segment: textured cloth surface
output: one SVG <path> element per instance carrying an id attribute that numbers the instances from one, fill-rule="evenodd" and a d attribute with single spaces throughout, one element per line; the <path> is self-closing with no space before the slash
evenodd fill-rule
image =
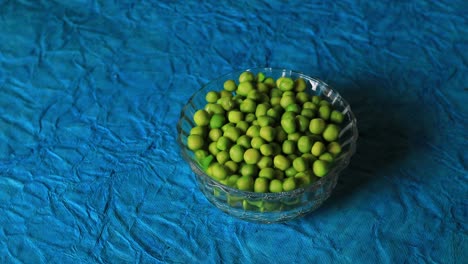
<path id="1" fill-rule="evenodd" d="M 468 3 L 462 0 L 422 1 L 253 1 L 93 1 L 0 0 L 0 263 L 466 263 L 468 252 L 467 166 L 468 90 Z M 360 135 L 357 152 L 341 177 L 331 198 L 318 210 L 302 218 L 285 223 L 268 225 L 251 223 L 230 217 L 211 205 L 196 187 L 195 177 L 181 157 L 176 142 L 176 124 L 181 108 L 190 95 L 211 79 L 226 73 L 255 66 L 281 67 L 300 71 L 328 82 L 348 100 L 357 116 Z"/>

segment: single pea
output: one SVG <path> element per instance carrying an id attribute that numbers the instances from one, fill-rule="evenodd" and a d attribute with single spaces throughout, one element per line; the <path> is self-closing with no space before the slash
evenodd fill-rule
<path id="1" fill-rule="evenodd" d="M 214 91 L 210 91 L 206 94 L 205 99 L 207 103 L 216 103 L 217 101 L 220 97 L 218 93 L 219 92 Z"/>
<path id="2" fill-rule="evenodd" d="M 297 115 L 296 118 L 297 130 L 298 128 L 299 132 L 304 132 L 308 130 L 309 128 L 310 120 L 306 117 L 301 115 Z"/>
<path id="3" fill-rule="evenodd" d="M 272 156 L 274 154 L 274 150 L 272 144 L 264 144 L 260 146 L 260 151 L 263 156 Z"/>
<path id="4" fill-rule="evenodd" d="M 198 135 L 189 135 L 187 138 L 187 146 L 190 150 L 194 151 L 202 148 L 204 144 L 204 140 L 202 136 Z"/>
<path id="5" fill-rule="evenodd" d="M 287 138 L 288 135 L 281 126 L 276 126 L 275 129 L 275 133 L 276 135 L 274 140 L 277 142 L 283 142 L 288 139 Z"/>
<path id="6" fill-rule="evenodd" d="M 326 101 L 328 100 L 322 99 L 319 104 L 319 106 L 331 106 L 330 102 Z"/>
<path id="7" fill-rule="evenodd" d="M 296 124 L 295 119 L 291 118 L 287 118 L 289 119 L 281 119 L 281 126 L 287 134 L 295 133 L 296 131 Z"/>
<path id="8" fill-rule="evenodd" d="M 237 144 L 233 146 L 229 149 L 229 155 L 232 161 L 239 163 L 239 162 L 243 161 L 244 151 L 245 153 L 244 147 L 238 144 Z"/>
<path id="9" fill-rule="evenodd" d="M 288 105 L 285 109 L 286 111 L 296 113 L 294 114 L 298 114 L 301 112 L 301 108 L 300 105 L 296 104 L 292 104 Z"/>
<path id="10" fill-rule="evenodd" d="M 273 159 L 270 157 L 266 156 L 262 156 L 257 164 L 258 168 L 262 169 L 264 168 L 273 166 Z"/>
<path id="11" fill-rule="evenodd" d="M 305 153 L 301 155 L 301 156 L 305 161 L 307 165 L 308 166 L 314 163 L 312 162 L 315 161 L 317 158 L 311 153 Z"/>
<path id="12" fill-rule="evenodd" d="M 323 154 L 319 156 L 319 160 L 325 161 L 331 163 L 332 163 L 334 159 L 332 154 L 328 152 L 327 152 L 323 153 Z"/>
<path id="13" fill-rule="evenodd" d="M 226 151 L 221 151 L 216 154 L 216 161 L 217 159 L 218 163 L 223 164 L 227 162 L 227 161 L 231 159 L 230 158 L 229 153 Z"/>
<path id="14" fill-rule="evenodd" d="M 229 176 L 227 181 L 227 185 L 231 187 L 235 187 L 237 188 L 236 184 L 238 179 L 240 178 L 240 176 L 236 174 L 232 174 L 234 175 Z"/>
<path id="15" fill-rule="evenodd" d="M 236 84 L 234 80 L 228 80 L 224 82 L 223 87 L 226 90 L 232 92 L 236 90 L 237 88 Z"/>
<path id="16" fill-rule="evenodd" d="M 206 111 L 202 109 L 196 111 L 193 117 L 193 119 L 196 125 L 199 126 L 205 126 L 209 124 L 210 120 L 210 114 Z"/>
<path id="17" fill-rule="evenodd" d="M 248 93 L 253 90 L 254 90 L 254 87 L 252 83 L 248 81 L 244 81 L 246 82 L 240 82 L 237 88 L 237 94 L 242 96 L 247 97 Z"/>
<path id="18" fill-rule="evenodd" d="M 338 138 L 340 130 L 338 126 L 334 124 L 328 124 L 323 132 L 322 136 L 325 140 L 329 142 L 336 141 Z"/>
<path id="19" fill-rule="evenodd" d="M 226 167 L 219 163 L 215 162 L 211 165 L 210 164 L 211 170 L 211 175 L 214 179 L 219 181 L 222 180 L 223 180 L 228 176 L 227 173 Z"/>
<path id="20" fill-rule="evenodd" d="M 233 95 L 233 93 L 231 91 L 223 90 L 219 92 L 221 98 L 223 98 L 227 97 L 232 99 Z"/>
<path id="21" fill-rule="evenodd" d="M 271 97 L 270 100 L 270 104 L 273 106 L 280 105 L 281 99 L 281 97 Z"/>
<path id="22" fill-rule="evenodd" d="M 320 141 L 316 141 L 312 147 L 311 152 L 314 156 L 318 157 L 324 152 L 326 148 L 324 143 Z"/>
<path id="23" fill-rule="evenodd" d="M 260 136 L 260 126 L 256 125 L 252 125 L 254 126 L 251 126 L 247 129 L 246 134 L 248 136 L 252 138 Z"/>
<path id="24" fill-rule="evenodd" d="M 320 106 L 318 113 L 319 113 L 319 117 L 325 120 L 328 120 L 330 116 L 330 111 L 331 113 L 330 107 L 327 105 L 322 105 L 324 106 Z"/>
<path id="25" fill-rule="evenodd" d="M 262 97 L 260 92 L 259 91 L 254 89 L 254 90 L 248 92 L 247 98 L 252 99 L 250 100 L 257 101 L 255 102 L 261 101 Z"/>
<path id="26" fill-rule="evenodd" d="M 305 159 L 301 157 L 297 157 L 297 158 L 293 160 L 293 166 L 296 171 L 301 172 L 305 171 L 307 168 L 307 163 Z"/>
<path id="27" fill-rule="evenodd" d="M 239 190 L 246 191 L 253 191 L 254 183 L 253 177 L 251 176 L 243 175 L 237 180 L 236 185 Z"/>
<path id="28" fill-rule="evenodd" d="M 263 126 L 262 128 L 261 126 L 259 133 L 260 137 L 264 139 L 268 142 L 272 142 L 275 139 L 276 135 L 276 129 L 271 126 Z"/>
<path id="29" fill-rule="evenodd" d="M 244 99 L 244 96 L 237 94 L 233 96 L 232 101 L 233 99 L 235 103 L 236 102 L 237 105 L 240 105 Z"/>
<path id="30" fill-rule="evenodd" d="M 225 111 L 229 111 L 233 110 L 236 106 L 236 102 L 231 98 L 233 97 L 220 97 L 222 98 L 218 99 L 217 104 L 221 105 L 221 106 Z"/>
<path id="31" fill-rule="evenodd" d="M 309 120 L 314 118 L 315 116 L 315 111 L 311 109 L 304 108 L 302 109 L 300 114 L 305 117 L 309 119 Z"/>
<path id="32" fill-rule="evenodd" d="M 248 148 L 244 153 L 244 161 L 248 164 L 255 164 L 259 161 L 261 157 L 260 152 L 256 149 L 252 148 Z"/>
<path id="33" fill-rule="evenodd" d="M 280 89 L 276 88 L 274 88 L 270 90 L 270 96 L 271 98 L 276 97 L 281 97 L 283 93 Z"/>
<path id="34" fill-rule="evenodd" d="M 297 144 L 297 149 L 302 153 L 306 153 L 310 152 L 312 147 L 313 143 L 312 139 L 308 136 L 302 136 L 298 139 Z"/>
<path id="35" fill-rule="evenodd" d="M 255 149 L 260 149 L 261 146 L 266 143 L 264 139 L 262 137 L 258 136 L 257 137 L 253 137 L 251 140 L 251 147 Z"/>
<path id="36" fill-rule="evenodd" d="M 318 111 L 318 106 L 312 102 L 310 101 L 308 102 L 303 103 L 303 106 L 302 104 L 303 109 L 309 109 L 314 111 L 315 114 L 315 111 Z"/>
<path id="37" fill-rule="evenodd" d="M 252 81 L 256 80 L 255 79 L 255 77 L 253 73 L 248 71 L 245 71 L 241 73 L 239 77 L 239 82 Z"/>
<path id="38" fill-rule="evenodd" d="M 237 144 L 241 146 L 246 149 L 251 147 L 251 138 L 249 136 L 245 135 L 242 135 L 237 139 L 236 144 Z"/>
<path id="39" fill-rule="evenodd" d="M 281 107 L 286 108 L 290 105 L 296 103 L 296 100 L 294 95 L 283 95 L 280 100 L 280 103 Z"/>
<path id="40" fill-rule="evenodd" d="M 342 149 L 340 144 L 338 142 L 334 141 L 335 142 L 330 142 L 327 147 L 327 151 L 331 153 L 332 155 L 336 156 L 341 153 Z"/>
<path id="41" fill-rule="evenodd" d="M 342 123 L 344 119 L 344 115 L 340 112 L 336 110 L 333 110 L 330 115 L 330 120 L 335 123 L 337 124 L 341 124 Z"/>
<path id="42" fill-rule="evenodd" d="M 228 138 L 233 142 L 236 142 L 239 137 L 241 136 L 241 130 L 235 127 L 228 127 L 224 132 L 223 136 L 227 137 Z"/>
<path id="43" fill-rule="evenodd" d="M 328 172 L 329 166 L 328 162 L 321 160 L 315 160 L 313 164 L 313 170 L 314 174 L 318 177 L 322 177 L 326 175 Z"/>
<path id="44" fill-rule="evenodd" d="M 264 127 L 273 125 L 275 124 L 275 120 L 272 117 L 264 115 L 265 116 L 259 116 L 257 119 L 258 124 L 260 127 Z"/>
<path id="45" fill-rule="evenodd" d="M 283 186 L 282 181 L 277 179 L 274 179 L 270 181 L 270 183 L 269 188 L 270 192 L 275 193 L 282 192 L 283 190 Z"/>
<path id="46" fill-rule="evenodd" d="M 210 128 L 220 128 L 225 124 L 226 120 L 224 114 L 214 114 L 211 118 L 209 124 Z"/>
<path id="47" fill-rule="evenodd" d="M 255 101 L 249 98 L 247 98 L 241 103 L 239 107 L 241 112 L 248 113 L 255 113 L 256 107 L 257 105 Z"/>
<path id="48" fill-rule="evenodd" d="M 268 192 L 269 188 L 269 181 L 267 178 L 261 177 L 259 177 L 255 179 L 254 188 L 254 192 L 260 193 L 264 193 Z"/>
<path id="49" fill-rule="evenodd" d="M 257 166 L 253 164 L 249 164 L 243 163 L 240 167 L 240 172 L 242 176 L 249 176 L 254 177 L 258 172 L 258 168 Z"/>
<path id="50" fill-rule="evenodd" d="M 297 92 L 302 92 L 306 90 L 307 86 L 307 85 L 304 79 L 303 78 L 299 78 L 294 81 L 294 90 Z"/>
<path id="51" fill-rule="evenodd" d="M 312 95 L 311 102 L 314 103 L 316 105 L 317 105 L 321 102 L 322 98 L 321 100 L 320 96 L 314 95 L 313 97 Z"/>
<path id="52" fill-rule="evenodd" d="M 203 137 L 207 134 L 207 127 L 205 126 L 197 126 L 193 127 L 190 131 L 190 135 L 199 135 Z"/>
<path id="53" fill-rule="evenodd" d="M 282 114 L 281 119 L 295 119 L 296 115 L 296 113 L 291 111 L 286 111 Z"/>
<path id="54" fill-rule="evenodd" d="M 295 179 L 294 177 L 290 177 L 286 179 L 285 179 L 283 183 L 282 182 L 282 187 L 283 191 L 291 191 L 295 189 L 296 189 L 296 184 Z"/>
<path id="55" fill-rule="evenodd" d="M 295 98 L 296 93 L 292 91 L 284 91 L 282 95 L 283 97 L 286 96 L 293 96 Z"/>
<path id="56" fill-rule="evenodd" d="M 280 112 L 274 108 L 271 108 L 267 110 L 267 116 L 269 116 L 276 120 L 278 120 L 281 116 Z"/>
<path id="57" fill-rule="evenodd" d="M 211 142 L 208 147 L 209 152 L 213 155 L 215 155 L 221 151 L 217 148 L 217 142 Z"/>
<path id="58" fill-rule="evenodd" d="M 229 112 L 228 113 L 228 121 L 236 124 L 243 120 L 244 116 L 244 115 L 241 111 L 233 110 Z"/>
<path id="59" fill-rule="evenodd" d="M 259 82 L 261 83 L 257 83 L 257 89 L 259 92 L 268 94 L 270 90 L 270 88 L 267 84 L 263 83 Z"/>
<path id="60" fill-rule="evenodd" d="M 322 134 L 323 130 L 324 131 L 326 124 L 325 120 L 324 120 L 320 118 L 315 118 L 310 121 L 309 130 L 311 133 L 316 134 Z"/>
<path id="61" fill-rule="evenodd" d="M 245 119 L 244 120 L 249 123 L 251 123 L 256 120 L 256 117 L 254 113 L 249 113 L 245 115 Z"/>
<path id="62" fill-rule="evenodd" d="M 234 128 L 235 128 L 235 124 L 231 123 L 225 123 L 221 128 L 221 129 L 223 132 L 223 133 L 229 129 Z"/>
<path id="63" fill-rule="evenodd" d="M 224 164 L 224 165 L 228 170 L 230 175 L 231 174 L 236 173 L 238 171 L 238 167 L 239 167 L 238 163 L 237 163 L 232 160 L 227 160 Z"/>
<path id="64" fill-rule="evenodd" d="M 268 179 L 274 179 L 275 175 L 275 170 L 273 168 L 269 167 L 265 167 L 260 170 L 258 176 L 261 177 Z"/>
<path id="65" fill-rule="evenodd" d="M 236 125 L 236 127 L 240 129 L 242 133 L 245 133 L 249 127 L 250 126 L 248 122 L 244 120 L 239 121 Z"/>
<path id="66" fill-rule="evenodd" d="M 279 89 L 280 82 L 286 77 L 280 77 L 276 79 L 275 84 L 278 89 Z"/>
<path id="67" fill-rule="evenodd" d="M 287 157 L 291 162 L 299 156 L 295 153 L 292 154 L 288 154 Z"/>
<path id="68" fill-rule="evenodd" d="M 258 124 L 258 120 L 254 120 L 250 123 L 253 125 L 257 126 Z"/>
<path id="69" fill-rule="evenodd" d="M 298 173 L 296 169 L 293 166 L 289 167 L 289 168 L 285 170 L 285 176 L 288 177 L 293 177 Z"/>
<path id="70" fill-rule="evenodd" d="M 199 149 L 195 151 L 194 152 L 195 159 L 201 163 L 203 163 L 203 162 L 209 155 L 209 154 L 206 150 L 202 149 Z"/>
<path id="71" fill-rule="evenodd" d="M 296 152 L 296 142 L 292 140 L 285 140 L 282 144 L 282 152 L 286 154 L 292 154 Z"/>
<path id="72" fill-rule="evenodd" d="M 259 83 L 263 82 L 266 78 L 265 74 L 262 72 L 258 72 L 256 76 L 256 81 Z"/>
<path id="73" fill-rule="evenodd" d="M 256 117 L 263 116 L 265 116 L 269 108 L 270 109 L 271 107 L 272 106 L 267 103 L 259 103 L 261 104 L 257 104 L 255 112 Z"/>
<path id="74" fill-rule="evenodd" d="M 216 147 L 221 151 L 229 149 L 232 144 L 232 141 L 228 138 L 224 136 L 222 136 L 217 140 L 216 145 Z"/>
<path id="75" fill-rule="evenodd" d="M 298 92 L 296 95 L 296 101 L 300 103 L 301 105 L 305 103 L 310 101 L 310 95 L 308 93 L 304 92 Z"/>
<path id="76" fill-rule="evenodd" d="M 275 167 L 283 171 L 290 167 L 291 165 L 291 163 L 289 159 L 283 155 L 278 155 L 273 158 L 274 165 Z"/>
<path id="77" fill-rule="evenodd" d="M 275 81 L 272 77 L 267 77 L 263 82 L 263 83 L 268 85 L 268 86 L 273 88 L 274 87 L 276 86 Z"/>
<path id="78" fill-rule="evenodd" d="M 215 114 L 224 114 L 225 112 L 221 105 L 214 103 L 208 103 L 207 105 L 206 103 L 204 110 L 208 112 L 208 113 L 212 115 Z"/>
<path id="79" fill-rule="evenodd" d="M 301 133 L 298 132 L 294 133 L 288 134 L 287 140 L 291 140 L 292 141 L 297 142 L 302 135 Z"/>
<path id="80" fill-rule="evenodd" d="M 293 89 L 294 87 L 294 82 L 291 78 L 287 77 L 282 77 L 284 78 L 279 78 L 281 79 L 279 83 L 278 88 L 283 91 L 289 91 Z"/>

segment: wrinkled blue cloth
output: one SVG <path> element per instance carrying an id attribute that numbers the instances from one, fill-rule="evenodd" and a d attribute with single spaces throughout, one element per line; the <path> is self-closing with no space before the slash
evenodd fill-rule
<path id="1" fill-rule="evenodd" d="M 468 164 L 468 3 L 462 0 L 378 1 L 254 1 L 89 1 L 0 0 L 0 263 L 465 263 L 468 258 L 467 168 Z M 190 95 L 211 79 L 228 72 L 257 66 L 280 67 L 300 71 L 328 82 L 348 100 L 357 116 L 360 135 L 357 152 L 342 175 L 332 196 L 316 211 L 302 218 L 281 224 L 255 224 L 230 217 L 211 205 L 197 188 L 194 176 L 180 154 L 176 142 L 176 123 L 183 105 Z"/>

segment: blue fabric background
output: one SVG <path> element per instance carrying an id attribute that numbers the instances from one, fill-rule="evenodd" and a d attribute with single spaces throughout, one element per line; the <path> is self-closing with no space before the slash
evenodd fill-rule
<path id="1" fill-rule="evenodd" d="M 462 0 L 378 1 L 202 1 L 72 1 L 0 0 L 0 263 L 468 263 L 467 165 L 468 90 L 468 3 Z M 234 219 L 212 206 L 197 189 L 194 176 L 181 158 L 176 142 L 176 124 L 181 107 L 191 94 L 211 79 L 228 72 L 255 66 L 283 67 L 297 70 L 327 81 L 349 101 L 357 117 L 360 133 L 357 152 L 344 172 L 332 197 L 319 209 L 303 218 L 282 224 L 262 225 Z"/>

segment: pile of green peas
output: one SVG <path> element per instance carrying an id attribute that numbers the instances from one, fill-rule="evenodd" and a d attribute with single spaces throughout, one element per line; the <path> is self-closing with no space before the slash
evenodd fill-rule
<path id="1" fill-rule="evenodd" d="M 208 176 L 221 183 L 240 190 L 261 193 L 273 193 L 290 191 L 306 186 L 327 175 L 335 160 L 342 150 L 338 138 L 344 117 L 342 113 L 333 108 L 328 101 L 317 95 L 311 95 L 306 92 L 307 85 L 304 79 L 300 78 L 281 77 L 275 80 L 261 72 L 256 75 L 248 71 L 240 74 L 238 80 L 225 80 L 222 91 L 210 91 L 205 94 L 206 105 L 193 114 L 194 125 L 187 139 L 187 145 Z"/>

